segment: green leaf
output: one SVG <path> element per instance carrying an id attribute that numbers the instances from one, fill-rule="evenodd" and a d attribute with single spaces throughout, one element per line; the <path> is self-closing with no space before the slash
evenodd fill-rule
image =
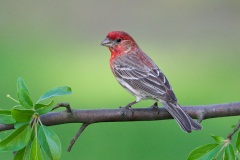
<path id="1" fill-rule="evenodd" d="M 23 89 L 28 95 L 29 93 L 29 92 L 28 88 L 25 83 L 23 79 L 20 77 L 17 79 L 17 90 L 20 91 L 18 90 Z"/>
<path id="2" fill-rule="evenodd" d="M 18 122 L 14 123 L 14 128 L 16 129 L 26 124 L 29 124 L 31 122 L 29 121 L 25 122 Z"/>
<path id="3" fill-rule="evenodd" d="M 36 104 L 34 107 L 34 108 L 39 115 L 45 114 L 51 111 L 53 107 L 54 101 L 53 100 L 48 104 Z"/>
<path id="4" fill-rule="evenodd" d="M 207 145 L 203 145 L 191 151 L 187 159 L 188 160 L 195 160 L 203 156 L 212 151 L 217 147 L 220 145 L 218 144 L 205 144 Z"/>
<path id="5" fill-rule="evenodd" d="M 52 89 L 41 96 L 39 100 L 38 101 L 38 102 L 55 96 L 60 96 L 69 94 L 73 93 L 71 92 L 71 88 L 67 86 L 61 86 L 63 87 L 59 87 Z"/>
<path id="6" fill-rule="evenodd" d="M 224 138 L 220 136 L 216 136 L 212 134 L 211 136 L 212 136 L 217 143 L 222 143 L 226 140 Z"/>
<path id="7" fill-rule="evenodd" d="M 26 148 L 25 146 L 24 148 L 18 151 L 17 151 L 16 155 L 15 155 L 13 160 L 23 160 Z"/>
<path id="8" fill-rule="evenodd" d="M 23 160 L 33 160 L 31 159 L 30 159 L 31 149 L 31 143 L 30 143 L 24 148 L 26 148 L 25 151 L 23 159 Z"/>
<path id="9" fill-rule="evenodd" d="M 25 147 L 22 149 L 18 151 L 17 150 L 17 154 L 14 156 L 14 160 L 33 160 L 35 159 L 30 159 L 30 155 L 31 151 L 32 142 L 29 142 L 26 147 Z"/>
<path id="10" fill-rule="evenodd" d="M 28 143 L 30 139 L 31 135 L 31 128 L 29 124 L 26 124 L 17 129 L 6 138 L 0 142 L 0 151 L 16 151 L 21 149 L 25 147 Z"/>
<path id="11" fill-rule="evenodd" d="M 31 147 L 30 156 L 30 160 L 43 160 L 42 153 L 41 152 L 40 145 L 38 141 L 38 138 L 35 137 L 32 143 Z"/>
<path id="12" fill-rule="evenodd" d="M 236 143 L 236 147 L 239 153 L 240 151 L 240 132 L 238 132 L 238 135 Z"/>
<path id="13" fill-rule="evenodd" d="M 229 143 L 225 148 L 224 156 L 224 160 L 235 160 L 235 156 L 234 149 L 231 143 Z"/>
<path id="14" fill-rule="evenodd" d="M 59 139 L 57 135 L 51 130 L 47 127 L 42 125 L 42 126 L 39 127 L 38 138 L 40 144 L 42 149 L 47 154 L 50 159 L 55 160 L 59 160 L 61 155 L 61 144 Z"/>
<path id="15" fill-rule="evenodd" d="M 236 156 L 236 160 L 239 160 L 240 159 L 240 155 L 238 151 L 235 156 Z"/>
<path id="16" fill-rule="evenodd" d="M 21 109 L 21 107 L 17 106 L 16 106 L 12 109 L 11 113 L 14 119 L 18 122 L 28 122 L 32 117 L 34 113 L 34 112 L 33 110 Z"/>
<path id="17" fill-rule="evenodd" d="M 12 115 L 11 114 L 11 110 L 8 110 L 0 109 L 0 114 Z"/>
<path id="18" fill-rule="evenodd" d="M 30 97 L 29 98 L 29 94 L 24 90 L 23 89 L 19 89 L 17 93 L 18 98 L 21 105 L 26 108 L 29 109 L 31 109 L 33 107 L 33 103 Z"/>
<path id="19" fill-rule="evenodd" d="M 219 144 L 218 146 L 203 156 L 198 159 L 199 160 L 216 160 L 217 157 L 216 157 L 219 152 L 221 151 L 222 145 Z"/>
<path id="20" fill-rule="evenodd" d="M 12 111 L 6 110 L 0 110 L 0 124 L 12 124 L 16 122 L 14 118 L 12 117 L 11 112 Z"/>

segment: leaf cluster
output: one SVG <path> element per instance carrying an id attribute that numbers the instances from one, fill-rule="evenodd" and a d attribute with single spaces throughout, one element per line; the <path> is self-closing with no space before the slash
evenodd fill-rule
<path id="1" fill-rule="evenodd" d="M 239 131 L 235 147 L 236 145 L 236 149 L 234 149 L 234 147 L 232 143 L 231 144 L 231 139 L 224 139 L 223 137 L 219 136 L 212 135 L 213 140 L 214 138 L 215 143 L 207 144 L 201 146 L 191 151 L 187 159 L 188 160 L 215 160 L 219 159 L 226 160 L 239 160 L 240 158 L 240 133 Z"/>
<path id="2" fill-rule="evenodd" d="M 48 127 L 45 126 L 41 123 L 40 116 L 49 112 L 53 109 L 55 101 L 51 100 L 47 103 L 43 103 L 44 100 L 47 100 L 55 96 L 60 96 L 68 94 L 71 94 L 71 88 L 66 86 L 60 87 L 55 88 L 43 94 L 35 104 L 33 102 L 30 96 L 28 87 L 27 87 L 22 78 L 18 78 L 17 83 L 17 96 L 19 104 L 15 106 L 10 110 L 0 110 L 0 124 L 14 124 L 15 129 L 13 132 L 0 142 L 0 152 L 7 151 L 12 151 L 16 153 L 13 160 L 43 160 L 43 153 L 47 157 L 52 160 L 56 160 L 60 159 L 61 153 L 61 145 L 59 137 Z"/>

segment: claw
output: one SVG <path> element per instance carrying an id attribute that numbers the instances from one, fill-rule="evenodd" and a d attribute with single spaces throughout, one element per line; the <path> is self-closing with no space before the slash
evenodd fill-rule
<path id="1" fill-rule="evenodd" d="M 160 111 L 158 106 L 158 102 L 156 102 L 149 108 L 156 109 L 157 109 L 158 113 L 159 116 Z"/>
<path id="2" fill-rule="evenodd" d="M 133 113 L 132 114 L 133 117 L 134 113 L 132 109 L 131 105 L 128 105 L 123 107 L 121 106 L 118 108 L 122 109 L 129 110 Z"/>
<path id="3" fill-rule="evenodd" d="M 138 101 L 134 101 L 128 104 L 124 107 L 120 107 L 118 108 L 125 109 L 129 109 L 132 113 L 132 117 L 134 114 L 134 113 L 131 107 L 133 105 L 137 103 L 138 103 Z"/>
<path id="4" fill-rule="evenodd" d="M 158 109 L 158 102 L 155 102 L 151 107 L 151 108 L 156 109 Z"/>

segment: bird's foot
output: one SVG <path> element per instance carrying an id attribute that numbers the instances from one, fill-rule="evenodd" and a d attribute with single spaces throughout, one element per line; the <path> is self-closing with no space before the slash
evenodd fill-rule
<path id="1" fill-rule="evenodd" d="M 130 110 L 132 113 L 132 117 L 134 114 L 134 113 L 132 109 L 131 105 L 127 105 L 125 106 L 121 106 L 118 108 L 125 110 Z"/>
<path id="2" fill-rule="evenodd" d="M 158 109 L 158 102 L 156 102 L 149 108 Z"/>
<path id="3" fill-rule="evenodd" d="M 123 109 L 132 109 L 131 105 L 127 105 L 125 106 L 121 106 L 118 108 Z"/>
<path id="4" fill-rule="evenodd" d="M 158 115 L 160 112 L 158 105 L 158 102 L 156 102 L 149 108 L 156 109 L 158 111 Z"/>

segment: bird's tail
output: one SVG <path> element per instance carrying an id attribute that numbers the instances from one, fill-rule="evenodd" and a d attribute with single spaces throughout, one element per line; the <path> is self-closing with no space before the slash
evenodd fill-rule
<path id="1" fill-rule="evenodd" d="M 182 129 L 186 132 L 190 132 L 189 133 L 193 130 L 200 130 L 202 129 L 201 125 L 197 122 L 194 121 L 188 114 L 184 112 L 179 104 L 175 104 L 170 102 L 165 102 L 161 101 L 164 106 L 166 109 L 172 116 L 177 122 Z"/>

